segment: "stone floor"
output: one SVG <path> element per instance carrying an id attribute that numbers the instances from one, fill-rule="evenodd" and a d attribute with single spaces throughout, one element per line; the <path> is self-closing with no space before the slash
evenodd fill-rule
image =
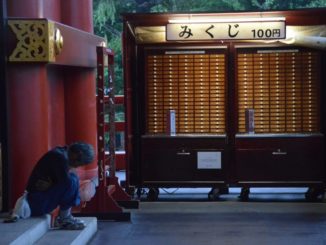
<path id="1" fill-rule="evenodd" d="M 219 244 L 242 245 L 264 244 L 309 245 L 326 244 L 326 205 L 323 201 L 317 202 L 306 202 L 304 198 L 305 189 L 276 189 L 268 188 L 251 190 L 250 201 L 242 202 L 238 200 L 239 189 L 231 189 L 230 194 L 221 196 L 219 201 L 207 201 L 207 189 L 193 191 L 187 190 L 167 189 L 162 191 L 157 202 L 149 202 L 142 198 L 139 210 L 131 210 L 131 222 L 121 222 L 99 221 L 97 233 L 89 244 L 140 245 L 148 244 L 161 245 L 215 245 Z"/>
<path id="2" fill-rule="evenodd" d="M 316 202 L 306 202 L 305 197 L 306 188 L 251 188 L 251 193 L 248 201 L 243 202 L 238 199 L 240 188 L 230 188 L 230 194 L 220 196 L 218 201 L 208 201 L 209 188 L 175 188 L 165 189 L 161 188 L 158 200 L 154 202 L 147 201 L 145 188 L 140 200 L 140 205 L 139 209 L 124 210 L 131 213 L 131 220 L 127 222 L 101 221 L 96 222 L 97 232 L 90 241 L 83 236 L 77 235 L 81 238 L 76 242 L 67 242 L 64 236 L 69 234 L 65 230 L 63 235 L 59 232 L 46 233 L 50 236 L 42 238 L 38 244 L 87 244 L 136 245 L 145 245 L 149 244 L 158 245 L 240 245 L 271 244 L 276 245 L 280 244 L 293 245 L 326 245 L 326 202 L 324 198 Z M 14 230 L 7 225 L 1 225 L 0 230 L 0 245 L 10 243 L 4 243 L 6 236 L 10 236 Z M 35 221 L 27 220 L 29 226 Z M 18 222 L 24 228 L 25 222 Z M 25 240 L 25 244 L 32 244 Z M 22 232 L 18 230 L 17 236 Z M 71 241 L 77 241 L 74 237 Z"/>

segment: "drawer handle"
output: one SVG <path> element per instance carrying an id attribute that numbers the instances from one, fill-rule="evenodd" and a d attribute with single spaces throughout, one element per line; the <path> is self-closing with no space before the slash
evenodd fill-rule
<path id="1" fill-rule="evenodd" d="M 276 151 L 272 152 L 272 155 L 287 155 L 287 152 L 283 152 L 279 149 Z"/>
<path id="2" fill-rule="evenodd" d="M 177 155 L 190 155 L 192 153 L 188 152 L 177 152 Z"/>

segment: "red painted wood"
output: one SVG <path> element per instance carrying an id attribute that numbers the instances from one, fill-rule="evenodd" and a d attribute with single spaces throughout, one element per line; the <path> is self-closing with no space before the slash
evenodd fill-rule
<path id="1" fill-rule="evenodd" d="M 126 159 L 124 151 L 123 153 L 117 153 L 116 151 L 116 169 L 119 170 L 125 170 L 126 168 Z"/>
<path id="2" fill-rule="evenodd" d="M 8 16 L 10 17 L 29 18 L 48 18 L 54 21 L 60 21 L 61 17 L 60 10 L 60 5 L 61 7 L 60 1 L 56 0 L 48 0 L 44 1 L 36 0 L 9 0 L 11 1 L 7 1 L 8 11 Z"/>
<path id="3" fill-rule="evenodd" d="M 48 105 L 49 113 L 48 111 L 49 125 L 49 144 L 52 148 L 52 146 L 60 145 L 64 145 L 66 137 L 65 134 L 65 110 L 64 87 L 64 80 L 61 74 L 61 68 L 56 66 L 47 66 L 47 75 L 49 90 L 49 101 Z"/>
<path id="4" fill-rule="evenodd" d="M 96 117 L 96 99 L 95 72 L 91 69 L 86 69 L 76 68 L 67 70 L 64 77 L 65 81 L 65 100 L 66 122 L 66 139 L 67 143 L 71 143 L 75 141 L 85 141 L 91 144 L 96 148 L 97 144 Z M 96 159 L 92 164 L 85 167 L 86 172 L 83 174 L 79 172 L 87 178 L 94 177 L 97 173 Z"/>
<path id="5" fill-rule="evenodd" d="M 124 96 L 122 95 L 116 95 L 115 98 L 115 100 L 114 100 L 116 104 L 124 104 Z"/>
<path id="6" fill-rule="evenodd" d="M 25 188 L 28 177 L 34 165 L 41 156 L 48 150 L 56 145 L 62 145 L 66 143 L 65 116 L 64 81 L 62 75 L 62 68 L 50 67 L 44 64 L 24 64 L 10 63 L 8 71 L 8 106 L 10 112 L 8 118 L 9 123 L 8 142 L 10 165 L 12 172 L 10 179 L 13 188 L 12 199 L 9 201 L 12 205 Z M 56 0 L 49 0 L 45 1 L 33 0 L 28 1 L 20 0 L 12 0 L 8 2 L 8 17 L 31 18 L 47 18 L 56 21 L 61 21 L 60 6 L 60 1 Z M 86 94 L 93 91 L 86 88 Z M 87 98 L 88 96 L 82 95 Z"/>
<path id="7" fill-rule="evenodd" d="M 116 164 L 116 154 L 114 153 L 115 145 L 114 128 L 109 128 L 110 139 L 109 144 L 109 149 L 112 154 L 106 154 L 104 150 L 105 145 L 104 140 L 105 129 L 104 124 L 104 58 L 112 61 L 112 66 L 114 56 L 107 52 L 105 48 L 98 47 L 97 50 L 98 61 L 97 74 L 98 87 L 97 106 L 97 122 L 98 152 L 98 156 L 99 170 L 98 168 L 99 183 L 95 197 L 92 198 L 81 211 L 83 213 L 108 213 L 113 212 L 120 213 L 123 211 L 116 201 L 119 200 L 131 201 L 131 197 L 122 189 L 118 182 L 118 178 L 115 176 Z M 109 101 L 108 105 L 110 106 L 110 121 L 114 120 L 114 105 Z M 109 176 L 107 177 L 106 171 L 101 171 L 109 168 Z M 112 92 L 113 86 L 113 82 L 110 86 Z M 111 98 L 115 95 L 110 94 Z"/>
<path id="8" fill-rule="evenodd" d="M 95 83 L 96 79 L 94 69 L 90 69 L 74 68 L 66 72 L 65 77 L 66 129 L 66 139 L 69 143 L 74 141 L 83 140 L 93 145 L 96 150 L 97 146 L 96 108 L 96 87 Z M 92 0 L 86 0 L 82 1 L 76 0 L 62 0 L 61 11 L 61 17 L 62 23 L 90 33 L 93 33 L 92 10 Z M 90 165 L 85 167 L 84 170 L 79 172 L 80 176 L 85 179 L 97 176 L 97 165 L 96 160 Z M 96 55 L 96 49 L 94 45 L 94 49 L 83 50 L 75 49 L 79 52 L 92 52 Z M 75 43 L 80 42 L 76 38 Z"/>
<path id="9" fill-rule="evenodd" d="M 116 96 L 115 96 L 114 100 L 115 104 L 124 104 L 124 96 L 122 95 L 118 95 Z M 108 101 L 108 97 L 107 95 L 103 98 L 106 100 L 104 100 L 106 104 Z"/>
<path id="10" fill-rule="evenodd" d="M 11 173 L 10 180 L 13 192 L 10 202 L 12 206 L 17 198 L 21 195 L 24 190 L 30 173 L 34 165 L 41 155 L 45 153 L 50 146 L 49 143 L 49 85 L 46 81 L 47 74 L 45 65 L 25 64 L 9 64 L 8 69 L 8 121 L 9 128 L 8 135 L 8 145 Z"/>
<path id="11" fill-rule="evenodd" d="M 125 131 L 125 122 L 115 122 L 115 130 L 118 132 Z M 105 123 L 105 131 L 108 131 L 109 128 L 108 123 Z"/>
<path id="12" fill-rule="evenodd" d="M 35 63 L 8 63 L 8 114 L 9 130 L 8 135 L 9 163 L 12 173 L 10 179 L 13 192 L 9 201 L 11 206 L 24 189 L 29 175 L 35 163 L 48 150 L 56 145 L 61 145 L 81 140 L 92 144 L 97 147 L 95 80 L 96 52 L 95 47 L 104 40 L 91 34 L 93 30 L 92 17 L 92 0 L 83 1 L 37 0 L 9 0 L 8 5 L 8 17 L 27 18 L 45 18 L 59 22 L 63 20 L 66 25 L 56 24 L 60 29 L 64 37 L 64 47 L 55 64 L 64 64 L 66 67 Z M 97 175 L 97 165 L 95 160 L 94 163 L 80 172 L 82 178 L 88 178 Z M 14 45 L 16 41 L 13 37 L 10 42 Z M 75 29 L 79 27 L 82 31 Z M 76 28 L 71 28 L 67 24 Z"/>
<path id="13" fill-rule="evenodd" d="M 124 133 L 125 129 L 125 122 L 117 122 L 115 123 L 116 131 L 123 131 Z"/>
<path id="14" fill-rule="evenodd" d="M 96 46 L 101 46 L 105 39 L 94 35 L 90 33 L 79 30 L 70 26 L 64 25 L 60 23 L 55 23 L 55 25 L 60 31 L 64 39 L 63 49 L 59 55 L 57 55 L 54 64 L 63 65 L 85 67 L 91 67 L 96 68 Z"/>
<path id="15" fill-rule="evenodd" d="M 93 33 L 93 5 L 92 7 L 93 1 L 91 0 L 82 0 L 84 1 L 76 0 L 61 0 L 62 4 L 61 7 L 61 11 L 62 23 L 66 24 L 84 31 L 91 33 Z M 95 48 L 94 51 L 95 53 Z"/>

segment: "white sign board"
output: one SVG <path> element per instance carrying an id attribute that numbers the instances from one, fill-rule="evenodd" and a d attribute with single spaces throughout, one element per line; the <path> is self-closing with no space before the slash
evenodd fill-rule
<path id="1" fill-rule="evenodd" d="M 173 136 L 177 135 L 176 134 L 176 114 L 175 110 L 168 110 L 167 113 L 167 124 L 166 122 L 167 131 L 168 135 Z"/>
<path id="2" fill-rule="evenodd" d="M 221 152 L 197 152 L 197 168 L 200 169 L 220 169 L 222 168 L 221 163 Z"/>
<path id="3" fill-rule="evenodd" d="M 182 41 L 205 40 L 259 40 L 282 39 L 286 39 L 285 21 L 264 21 L 260 22 L 249 22 L 209 23 L 175 23 L 167 24 L 166 31 L 166 40 L 171 41 Z"/>

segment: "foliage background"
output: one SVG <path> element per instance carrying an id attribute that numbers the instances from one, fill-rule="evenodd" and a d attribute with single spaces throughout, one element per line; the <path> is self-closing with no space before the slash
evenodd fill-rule
<path id="1" fill-rule="evenodd" d="M 298 9 L 307 8 L 315 8 L 326 7 L 326 0 L 93 0 L 94 18 L 94 30 L 95 34 L 106 38 L 108 45 L 115 53 L 115 74 L 116 94 L 123 94 L 122 52 L 122 42 L 121 38 L 122 26 L 121 13 L 137 13 L 160 12 L 176 12 L 180 13 L 185 12 L 223 12 L 246 11 L 280 10 Z"/>

